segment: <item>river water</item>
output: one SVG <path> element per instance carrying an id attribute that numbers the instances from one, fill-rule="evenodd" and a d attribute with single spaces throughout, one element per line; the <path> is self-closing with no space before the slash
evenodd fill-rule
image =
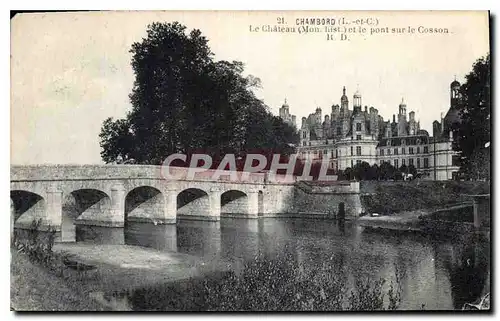
<path id="1" fill-rule="evenodd" d="M 485 291 L 489 291 L 490 265 L 490 241 L 480 237 L 460 236 L 445 239 L 413 233 L 383 233 L 366 230 L 350 222 L 343 224 L 333 221 L 276 218 L 244 219 L 223 218 L 220 222 L 181 221 L 174 225 L 159 225 L 128 223 L 123 231 L 125 244 L 152 247 L 160 250 L 181 252 L 216 261 L 231 262 L 236 266 L 242 266 L 259 258 L 272 261 L 276 259 L 286 261 L 285 265 L 275 267 L 279 275 L 287 275 L 291 272 L 304 275 L 315 267 L 334 264 L 335 268 L 328 270 L 344 281 L 347 289 L 355 287 L 356 280 L 363 279 L 374 280 L 385 279 L 384 290 L 392 282 L 399 287 L 401 295 L 399 309 L 410 310 L 443 310 L 460 309 L 464 303 L 474 301 Z M 152 289 L 143 289 L 141 293 L 135 293 L 135 299 L 128 297 L 133 309 L 162 310 L 171 308 L 167 299 L 161 301 L 162 293 L 173 290 L 160 287 Z M 153 304 L 146 294 L 156 297 Z"/>

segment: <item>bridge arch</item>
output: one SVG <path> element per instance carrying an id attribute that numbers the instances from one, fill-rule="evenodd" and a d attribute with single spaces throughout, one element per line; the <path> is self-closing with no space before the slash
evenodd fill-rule
<path id="1" fill-rule="evenodd" d="M 145 185 L 134 188 L 128 192 L 125 198 L 125 225 L 128 222 L 156 222 L 157 219 L 164 217 L 165 205 L 165 201 L 163 193 L 158 189 L 154 187 Z"/>
<path id="2" fill-rule="evenodd" d="M 64 195 L 62 202 L 61 238 L 61 242 L 73 242 L 78 240 L 76 226 L 77 220 L 86 221 L 90 221 L 97 220 L 111 210 L 111 199 L 109 195 L 101 190 L 89 188 L 84 188 L 71 191 L 71 192 Z"/>
<path id="3" fill-rule="evenodd" d="M 205 191 L 201 189 L 197 188 L 188 188 L 181 191 L 177 196 L 177 215 L 182 217 L 183 216 L 210 216 L 210 201 L 209 194 Z"/>
<path id="4" fill-rule="evenodd" d="M 39 194 L 23 190 L 13 190 L 10 192 L 11 204 L 11 212 L 12 220 L 14 225 L 21 225 L 24 227 L 30 226 L 33 220 L 45 217 L 47 207 L 46 200 Z"/>
<path id="5" fill-rule="evenodd" d="M 221 215 L 228 214 L 245 214 L 245 215 L 249 213 L 249 206 L 248 195 L 242 191 L 232 189 L 225 192 L 221 194 Z"/>

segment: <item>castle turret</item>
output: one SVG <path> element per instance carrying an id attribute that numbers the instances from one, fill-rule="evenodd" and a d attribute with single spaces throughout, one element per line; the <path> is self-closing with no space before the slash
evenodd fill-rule
<path id="1" fill-rule="evenodd" d="M 359 91 L 360 90 L 356 90 L 356 91 L 353 96 L 354 101 L 353 104 L 353 108 L 354 112 L 361 112 L 362 103 L 361 99 L 361 95 Z"/>
<path id="2" fill-rule="evenodd" d="M 400 136 L 404 136 L 408 135 L 407 128 L 406 109 L 406 102 L 405 104 L 403 97 L 399 106 L 398 122 L 397 129 L 397 135 Z"/>
<path id="3" fill-rule="evenodd" d="M 458 108 L 459 101 L 460 95 L 460 91 L 459 93 L 460 87 L 460 83 L 455 79 L 450 85 L 450 107 L 453 108 Z"/>
<path id="4" fill-rule="evenodd" d="M 343 115 L 344 114 L 349 110 L 348 103 L 348 99 L 346 95 L 346 89 L 344 85 L 343 90 L 343 95 L 341 97 L 341 104 L 340 111 Z"/>

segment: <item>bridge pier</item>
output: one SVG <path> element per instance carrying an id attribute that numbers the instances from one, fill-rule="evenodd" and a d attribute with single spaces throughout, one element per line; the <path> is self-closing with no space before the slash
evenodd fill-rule
<path id="1" fill-rule="evenodd" d="M 221 190 L 217 187 L 212 187 L 210 190 L 209 198 L 209 202 L 210 206 L 207 220 L 212 221 L 220 221 L 221 211 Z"/>
<path id="2" fill-rule="evenodd" d="M 46 214 L 45 221 L 46 219 L 46 224 L 59 230 L 62 223 L 62 192 L 56 188 L 49 188 L 47 191 L 47 201 Z"/>
<path id="3" fill-rule="evenodd" d="M 259 190 L 254 188 L 247 193 L 248 201 L 248 217 L 251 218 L 258 218 L 259 212 Z"/>
<path id="4" fill-rule="evenodd" d="M 168 187 L 164 194 L 164 211 L 163 215 L 164 215 L 161 219 L 160 217 L 161 224 L 175 224 L 176 222 L 177 210 L 177 201 L 178 189 L 172 187 Z"/>

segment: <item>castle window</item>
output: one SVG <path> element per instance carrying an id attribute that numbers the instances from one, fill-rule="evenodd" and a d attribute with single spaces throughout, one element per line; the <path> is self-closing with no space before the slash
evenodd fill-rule
<path id="1" fill-rule="evenodd" d="M 403 158 L 402 161 L 402 166 L 405 165 L 406 165 L 406 159 Z"/>
<path id="2" fill-rule="evenodd" d="M 331 158 L 334 158 L 334 152 L 335 151 L 331 150 Z"/>
<path id="3" fill-rule="evenodd" d="M 394 148 L 394 155 L 398 155 L 398 148 Z"/>
<path id="4" fill-rule="evenodd" d="M 351 155 L 352 156 L 354 156 L 353 146 L 350 147 Z"/>
<path id="5" fill-rule="evenodd" d="M 380 156 L 384 156 L 384 150 L 382 149 L 380 149 Z"/>
<path id="6" fill-rule="evenodd" d="M 342 131 L 341 127 L 337 127 L 337 134 L 338 136 L 342 135 Z"/>
<path id="7" fill-rule="evenodd" d="M 414 160 L 415 159 L 411 158 L 409 160 L 409 166 L 413 166 L 414 164 Z"/>
<path id="8" fill-rule="evenodd" d="M 307 138 L 307 134 L 306 131 L 303 131 L 303 139 L 306 139 Z"/>
<path id="9" fill-rule="evenodd" d="M 306 146 L 307 144 L 307 142 L 305 141 L 303 141 L 303 146 Z"/>
<path id="10" fill-rule="evenodd" d="M 388 148 L 387 150 L 387 154 L 388 156 L 391 155 L 391 149 Z"/>
<path id="11" fill-rule="evenodd" d="M 354 160 L 351 159 L 351 168 L 354 167 Z"/>
<path id="12" fill-rule="evenodd" d="M 424 153 L 428 153 L 429 151 L 428 150 L 428 146 L 424 146 Z"/>
<path id="13" fill-rule="evenodd" d="M 424 158 L 424 168 L 428 168 L 429 166 L 429 159 L 428 158 Z"/>
<path id="14" fill-rule="evenodd" d="M 420 158 L 417 158 L 417 168 L 420 168 Z"/>
<path id="15" fill-rule="evenodd" d="M 356 135 L 356 140 L 361 140 L 361 135 Z"/>
<path id="16" fill-rule="evenodd" d="M 402 139 L 401 141 L 401 145 L 405 145 L 406 143 L 405 139 Z"/>
<path id="17" fill-rule="evenodd" d="M 361 146 L 357 146 L 356 149 L 356 154 L 357 156 L 361 156 Z"/>
<path id="18" fill-rule="evenodd" d="M 414 154 L 414 150 L 413 147 L 409 147 L 409 154 Z"/>
<path id="19" fill-rule="evenodd" d="M 402 147 L 401 150 L 402 155 L 405 155 L 406 153 L 406 148 L 404 147 Z"/>
<path id="20" fill-rule="evenodd" d="M 361 160 L 356 160 L 356 165 L 360 166 L 359 165 L 361 164 Z"/>
<path id="21" fill-rule="evenodd" d="M 417 147 L 417 152 L 415 153 L 420 154 L 420 147 Z"/>
<path id="22" fill-rule="evenodd" d="M 361 127 L 361 123 L 356 123 L 356 131 L 361 131 L 362 130 Z"/>
<path id="23" fill-rule="evenodd" d="M 397 168 L 399 168 L 399 161 L 400 160 L 396 159 L 394 161 L 394 166 Z"/>

